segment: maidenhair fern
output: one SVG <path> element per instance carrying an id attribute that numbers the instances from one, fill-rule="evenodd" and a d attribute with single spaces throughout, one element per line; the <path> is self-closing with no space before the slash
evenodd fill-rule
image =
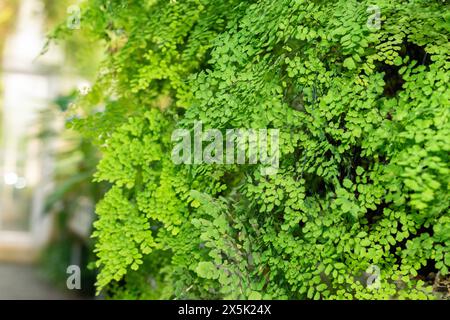
<path id="1" fill-rule="evenodd" d="M 449 164 L 450 110 L 450 11 L 446 1 L 394 0 L 364 1 L 347 0 L 325 1 L 286 0 L 269 1 L 203 0 L 135 0 L 131 1 L 91 0 L 85 2 L 81 27 L 104 44 L 107 54 L 91 92 L 72 109 L 74 126 L 98 145 L 103 156 L 94 179 L 111 183 L 111 189 L 97 206 L 98 217 L 94 234 L 99 267 L 98 288 L 117 298 L 216 298 L 339 299 L 434 298 L 430 282 L 423 281 L 430 270 L 445 277 L 450 266 Z M 171 158 L 171 133 L 178 128 L 191 129 L 198 120 L 206 127 L 222 130 L 236 128 L 271 128 L 280 129 L 280 166 L 276 175 L 261 175 L 259 165 L 175 165 Z M 369 282 L 374 269 L 379 270 L 376 287 Z"/>

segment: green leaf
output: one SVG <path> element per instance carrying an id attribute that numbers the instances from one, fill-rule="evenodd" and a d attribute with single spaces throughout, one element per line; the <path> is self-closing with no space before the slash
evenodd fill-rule
<path id="1" fill-rule="evenodd" d="M 361 167 L 359 165 L 356 169 L 356 174 L 359 176 L 363 174 L 364 173 L 364 169 Z"/>
<path id="2" fill-rule="evenodd" d="M 199 262 L 196 268 L 196 271 L 199 276 L 203 278 L 210 279 L 217 279 L 219 276 L 218 272 L 216 268 L 212 262 Z"/>
<path id="3" fill-rule="evenodd" d="M 312 287 L 310 287 L 307 293 L 307 297 L 308 299 L 312 299 L 314 295 L 314 288 Z"/>
<path id="4" fill-rule="evenodd" d="M 248 300 L 261 300 L 262 298 L 261 294 L 259 292 L 253 291 L 252 291 L 248 297 Z"/>
<path id="5" fill-rule="evenodd" d="M 350 189 L 351 188 L 353 184 L 351 180 L 347 179 L 344 179 L 343 184 L 346 188 Z"/>
<path id="6" fill-rule="evenodd" d="M 344 60 L 343 66 L 350 70 L 352 70 L 356 68 L 356 65 L 352 57 L 349 57 Z"/>

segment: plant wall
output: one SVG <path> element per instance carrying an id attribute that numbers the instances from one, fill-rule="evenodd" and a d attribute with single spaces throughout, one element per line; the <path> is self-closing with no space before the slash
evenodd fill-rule
<path id="1" fill-rule="evenodd" d="M 82 3 L 81 30 L 103 45 L 105 57 L 89 95 L 80 97 L 71 111 L 72 126 L 100 148 L 102 156 L 93 179 L 110 183 L 110 189 L 97 205 L 94 236 L 98 269 L 97 290 L 112 298 L 150 299 L 196 298 L 290 299 L 424 299 L 441 297 L 436 283 L 447 276 L 450 263 L 449 167 L 450 107 L 450 12 L 446 0 L 384 0 L 374 1 L 234 0 L 89 0 Z M 176 128 L 192 129 L 199 120 L 205 129 L 268 128 L 280 129 L 280 163 L 277 175 L 261 176 L 260 165 L 177 165 L 171 160 L 172 134 Z M 60 34 L 74 33 L 61 27 Z"/>

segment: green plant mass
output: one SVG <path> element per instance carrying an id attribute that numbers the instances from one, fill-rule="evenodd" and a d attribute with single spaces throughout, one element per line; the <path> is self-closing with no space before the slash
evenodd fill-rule
<path id="1" fill-rule="evenodd" d="M 72 126 L 98 146 L 102 155 L 93 179 L 110 183 L 110 189 L 98 204 L 94 235 L 98 269 L 97 290 L 112 298 L 149 299 L 430 299 L 441 297 L 429 280 L 430 273 L 445 279 L 450 266 L 449 163 L 450 139 L 450 10 L 446 0 L 385 0 L 373 1 L 337 0 L 333 1 L 279 0 L 240 1 L 234 0 L 89 0 L 83 3 L 81 30 L 103 45 L 106 54 L 89 95 L 80 97 L 72 110 Z M 175 129 L 192 129 L 198 120 L 205 129 L 278 129 L 280 160 L 276 175 L 261 175 L 261 164 L 175 164 L 170 155 L 173 147 L 171 136 Z M 60 29 L 61 34 L 73 31 Z"/>

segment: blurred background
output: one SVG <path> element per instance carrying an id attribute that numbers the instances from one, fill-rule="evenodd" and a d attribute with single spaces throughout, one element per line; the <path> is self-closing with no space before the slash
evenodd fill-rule
<path id="1" fill-rule="evenodd" d="M 77 94 L 86 92 L 101 58 L 101 51 L 93 44 L 87 45 L 83 40 L 83 31 L 80 27 L 80 13 L 76 1 L 60 0 L 0 0 L 0 213 L 0 299 L 79 299 L 92 298 L 94 293 L 95 272 L 92 267 L 91 244 L 89 236 L 94 215 L 94 204 L 103 192 L 103 186 L 91 184 L 91 176 L 97 161 L 97 151 L 81 137 L 66 127 L 67 110 Z M 69 34 L 66 41 L 49 41 L 55 27 L 64 23 Z"/>

